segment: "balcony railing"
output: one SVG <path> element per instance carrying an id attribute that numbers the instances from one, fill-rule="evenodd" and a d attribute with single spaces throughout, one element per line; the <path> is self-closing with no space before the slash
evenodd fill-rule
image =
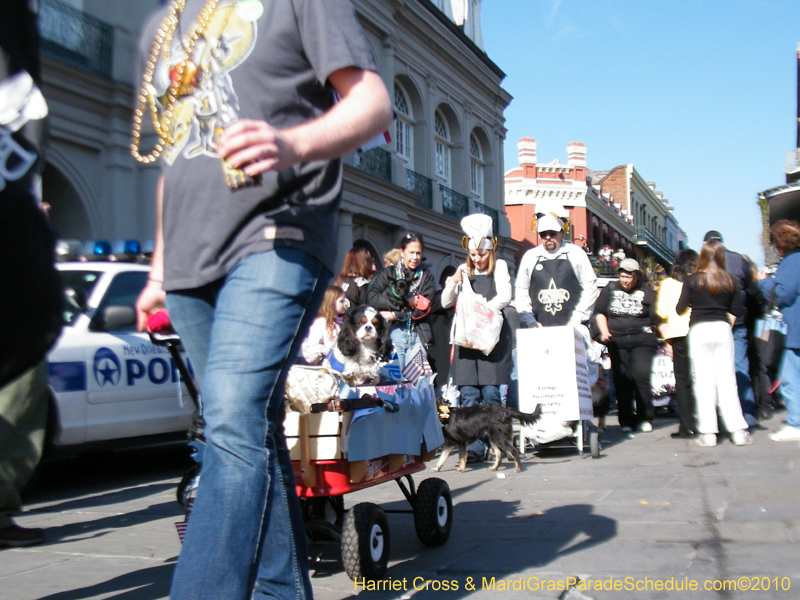
<path id="1" fill-rule="evenodd" d="M 418 197 L 416 204 L 425 208 L 432 209 L 433 205 L 432 180 L 411 170 L 407 170 L 406 189 Z"/>
<path id="2" fill-rule="evenodd" d="M 355 152 L 353 156 L 353 164 L 357 169 L 375 176 L 385 181 L 391 182 L 392 178 L 391 173 L 391 154 L 386 150 L 379 148 L 374 148 L 365 152 Z"/>
<path id="3" fill-rule="evenodd" d="M 590 262 L 595 272 L 598 276 L 605 277 L 612 277 L 617 275 L 617 271 L 615 267 L 609 262 L 603 261 L 598 257 L 592 256 L 590 258 Z"/>
<path id="4" fill-rule="evenodd" d="M 646 246 L 657 255 L 664 260 L 671 263 L 675 257 L 675 253 L 665 244 L 654 235 L 648 228 L 641 226 L 637 226 L 635 229 L 637 240 L 637 245 Z"/>
<path id="5" fill-rule="evenodd" d="M 492 218 L 493 226 L 493 234 L 498 237 L 499 233 L 499 213 L 497 210 L 490 207 L 477 201 L 472 201 L 478 213 L 479 212 L 488 215 Z"/>
<path id="6" fill-rule="evenodd" d="M 113 59 L 113 27 L 57 0 L 40 0 L 40 7 L 38 25 L 41 38 L 41 49 L 44 54 L 90 72 L 111 79 Z"/>
<path id="7" fill-rule="evenodd" d="M 466 196 L 455 191 L 439 183 L 439 187 L 442 194 L 443 206 L 443 214 L 459 220 L 469 213 L 469 200 Z"/>

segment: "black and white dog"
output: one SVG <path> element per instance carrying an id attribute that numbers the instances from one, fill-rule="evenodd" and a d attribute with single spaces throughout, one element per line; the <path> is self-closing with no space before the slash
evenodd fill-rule
<path id="1" fill-rule="evenodd" d="M 380 369 L 387 361 L 391 353 L 390 329 L 385 320 L 377 310 L 368 306 L 352 307 L 346 314 L 335 346 L 329 358 L 331 368 L 342 373 L 345 379 L 352 385 L 377 382 Z"/>
<path id="2" fill-rule="evenodd" d="M 511 457 L 515 463 L 515 472 L 520 472 L 521 468 L 518 451 L 513 444 L 512 419 L 515 418 L 524 425 L 531 425 L 540 419 L 541 407 L 537 405 L 533 413 L 524 413 L 502 405 L 482 404 L 469 407 L 452 408 L 440 403 L 439 410 L 445 442 L 440 458 L 432 472 L 438 472 L 454 448 L 458 448 L 459 456 L 459 464 L 455 471 L 462 472 L 466 469 L 467 453 L 467 446 L 485 435 L 494 452 L 494 464 L 489 467 L 489 471 L 497 471 L 504 453 Z"/>

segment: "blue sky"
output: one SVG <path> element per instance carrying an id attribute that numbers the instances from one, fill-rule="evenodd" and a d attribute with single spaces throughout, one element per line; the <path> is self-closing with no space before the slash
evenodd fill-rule
<path id="1" fill-rule="evenodd" d="M 721 230 L 728 248 L 750 255 L 758 265 L 763 264 L 757 192 L 783 184 L 786 153 L 796 147 L 797 71 L 796 51 L 800 37 L 800 0 L 655 1 L 629 0 L 487 0 L 482 9 L 484 44 L 489 57 L 507 74 L 503 87 L 515 98 L 506 111 L 505 169 L 518 165 L 516 142 L 521 137 L 536 138 L 538 162 L 566 161 L 566 145 L 573 140 L 586 143 L 588 169 L 603 170 L 631 162 L 645 180 L 654 181 L 670 202 L 692 248 L 698 248 L 707 229 Z"/>

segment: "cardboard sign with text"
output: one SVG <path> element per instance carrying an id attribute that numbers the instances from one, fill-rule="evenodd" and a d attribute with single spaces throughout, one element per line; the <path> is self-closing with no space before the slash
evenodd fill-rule
<path id="1" fill-rule="evenodd" d="M 519 402 L 521 412 L 532 412 L 538 404 L 542 404 L 542 414 L 561 422 L 593 419 L 593 409 L 584 338 L 570 326 L 529 329 L 518 329 L 517 334 L 517 359 L 519 378 Z"/>

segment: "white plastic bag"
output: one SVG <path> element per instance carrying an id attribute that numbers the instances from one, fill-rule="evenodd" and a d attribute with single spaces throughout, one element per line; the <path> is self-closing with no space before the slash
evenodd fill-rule
<path id="1" fill-rule="evenodd" d="M 503 322 L 502 314 L 489 306 L 485 298 L 477 294 L 472 289 L 468 278 L 464 272 L 462 278 L 462 287 L 458 297 L 452 332 L 453 344 L 467 348 L 476 349 L 488 356 L 497 344 L 499 340 Z"/>

